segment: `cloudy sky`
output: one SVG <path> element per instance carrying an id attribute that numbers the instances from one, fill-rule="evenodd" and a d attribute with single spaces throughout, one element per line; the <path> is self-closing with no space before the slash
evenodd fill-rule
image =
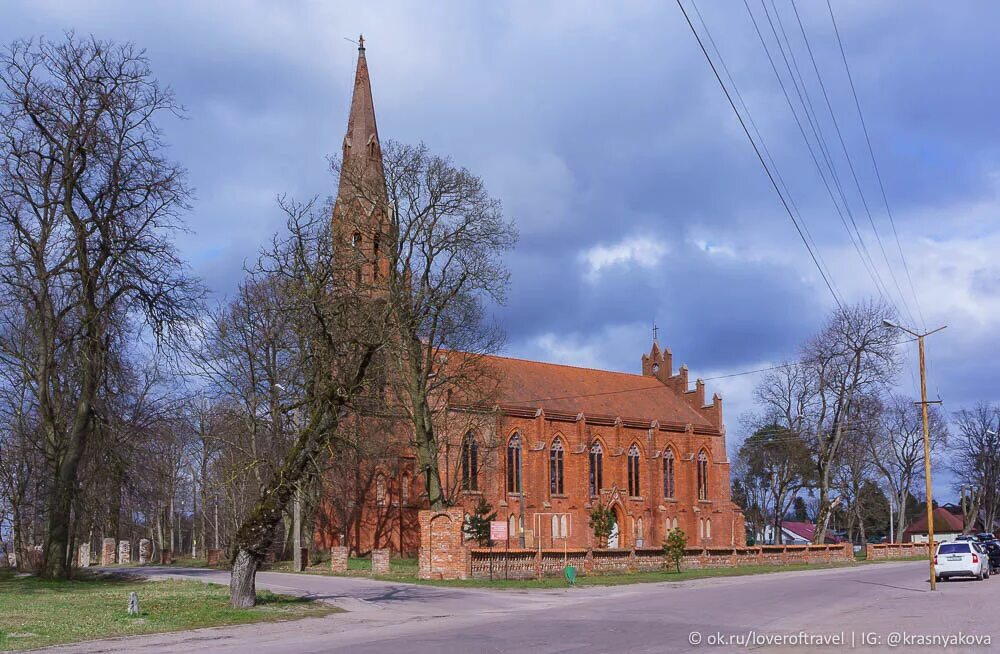
<path id="1" fill-rule="evenodd" d="M 791 356 L 829 313 L 834 301 L 790 221 L 675 3 L 473 2 L 32 2 L 4 2 L 0 41 L 75 30 L 146 47 L 156 74 L 188 108 L 188 119 L 165 124 L 175 157 L 187 167 L 198 196 L 180 244 L 194 269 L 220 299 L 233 291 L 245 261 L 281 226 L 275 195 L 327 196 L 334 190 L 324 158 L 338 150 L 346 125 L 358 33 L 365 35 L 381 137 L 426 144 L 481 175 L 520 228 L 521 241 L 509 261 L 513 275 L 509 304 L 496 312 L 509 334 L 508 355 L 636 372 L 656 322 L 662 342 L 697 375 L 710 378 L 770 366 Z M 798 2 L 803 27 L 880 238 L 869 222 L 838 139 L 789 0 L 750 4 L 793 103 L 799 101 L 767 19 L 786 34 L 794 56 L 850 208 L 889 295 L 909 322 L 949 328 L 928 342 L 929 389 L 951 411 L 996 396 L 1000 270 L 998 95 L 996 64 L 1000 51 L 991 27 L 1000 23 L 1000 5 L 986 2 L 832 2 L 916 295 L 912 295 L 885 212 L 825 2 Z M 878 293 L 826 189 L 743 3 L 700 0 L 702 23 L 689 0 L 685 4 L 718 65 L 717 47 L 840 294 L 849 303 Z M 742 437 L 738 417 L 752 408 L 753 374 L 708 381 L 724 397 L 732 441 Z M 915 392 L 914 365 L 899 377 L 901 392 Z"/>

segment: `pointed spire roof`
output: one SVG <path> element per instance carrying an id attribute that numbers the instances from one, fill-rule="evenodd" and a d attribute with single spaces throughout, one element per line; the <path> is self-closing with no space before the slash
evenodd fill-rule
<path id="1" fill-rule="evenodd" d="M 371 154 L 371 144 L 375 143 L 375 152 L 380 154 L 372 90 L 366 58 L 363 34 L 359 39 L 358 56 L 355 80 L 347 130 L 344 142 L 344 163 Z"/>

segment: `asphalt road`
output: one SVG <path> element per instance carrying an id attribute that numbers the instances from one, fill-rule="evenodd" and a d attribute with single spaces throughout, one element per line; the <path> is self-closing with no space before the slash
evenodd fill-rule
<path id="1" fill-rule="evenodd" d="M 710 652 L 743 651 L 746 640 L 715 641 L 753 637 L 750 650 L 778 652 L 857 651 L 992 651 L 992 644 L 972 642 L 987 637 L 1000 649 L 1000 627 L 995 616 L 1000 590 L 1000 576 L 986 581 L 950 581 L 939 584 L 936 594 L 929 591 L 925 562 L 871 564 L 848 568 L 700 580 L 687 582 L 537 591 L 496 591 L 418 586 L 353 578 L 273 573 L 258 574 L 258 587 L 291 594 L 307 594 L 347 609 L 348 613 L 292 622 L 206 629 L 189 632 L 100 641 L 52 649 L 59 652 L 246 653 L 397 652 L 408 654 L 455 652 Z M 144 569 L 151 576 L 179 576 L 226 582 L 227 574 L 212 571 Z M 946 647 L 931 638 L 965 638 Z M 841 638 L 822 646 L 804 638 Z M 782 644 L 772 640 L 783 637 L 793 640 Z"/>

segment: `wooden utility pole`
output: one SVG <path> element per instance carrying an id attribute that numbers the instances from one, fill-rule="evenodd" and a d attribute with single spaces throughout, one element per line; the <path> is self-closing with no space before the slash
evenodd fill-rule
<path id="1" fill-rule="evenodd" d="M 940 403 L 940 401 L 927 401 L 924 337 L 945 329 L 946 325 L 922 334 L 888 321 L 883 321 L 886 326 L 902 330 L 916 337 L 918 342 L 921 395 L 920 403 L 922 410 L 922 416 L 924 447 L 924 459 L 926 502 L 929 575 L 930 587 L 932 591 L 936 590 L 936 580 L 934 560 L 935 555 L 934 544 L 934 530 L 932 488 L 930 457 L 930 443 L 929 432 L 928 403 Z"/>

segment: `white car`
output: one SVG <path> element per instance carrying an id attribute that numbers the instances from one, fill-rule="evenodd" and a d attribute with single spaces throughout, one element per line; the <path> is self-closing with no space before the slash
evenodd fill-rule
<path id="1" fill-rule="evenodd" d="M 982 553 L 972 541 L 957 541 L 955 542 L 945 542 L 938 545 L 934 560 L 934 568 L 937 581 L 957 576 L 973 577 L 979 580 L 987 579 L 989 575 L 988 557 Z"/>

